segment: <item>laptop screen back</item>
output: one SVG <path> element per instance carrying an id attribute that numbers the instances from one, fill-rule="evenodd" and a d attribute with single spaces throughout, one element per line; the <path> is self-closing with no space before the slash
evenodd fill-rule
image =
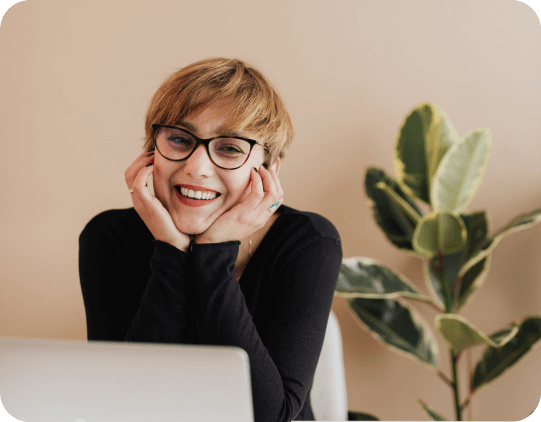
<path id="1" fill-rule="evenodd" d="M 0 397 L 5 408 L 14 417 L 23 421 L 79 422 L 148 421 L 253 421 L 253 409 L 248 356 L 244 350 L 235 347 L 219 346 L 165 345 L 139 343 L 68 341 L 4 338 L 0 338 Z"/>

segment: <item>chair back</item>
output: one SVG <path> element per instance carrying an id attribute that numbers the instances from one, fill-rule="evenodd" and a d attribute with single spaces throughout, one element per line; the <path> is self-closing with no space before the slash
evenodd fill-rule
<path id="1" fill-rule="evenodd" d="M 329 317 L 322 349 L 316 369 L 310 396 L 312 408 L 316 420 L 325 421 L 347 421 L 347 396 L 341 334 L 337 318 L 331 310 Z"/>

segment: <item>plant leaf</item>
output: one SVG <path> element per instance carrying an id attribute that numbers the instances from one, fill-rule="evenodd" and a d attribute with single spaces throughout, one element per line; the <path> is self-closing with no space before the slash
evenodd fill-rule
<path id="1" fill-rule="evenodd" d="M 496 348 L 489 346 L 476 366 L 471 380 L 472 391 L 476 391 L 482 386 L 492 381 L 519 360 L 533 347 L 538 345 L 538 340 L 541 339 L 541 316 L 523 318 L 523 320 L 515 323 L 518 327 L 516 334 L 505 344 L 502 347 Z"/>
<path id="2" fill-rule="evenodd" d="M 422 218 L 418 224 L 413 235 L 412 244 L 417 253 L 426 257 L 431 258 L 440 252 L 446 255 L 458 252 L 463 249 L 466 243 L 467 233 L 465 225 L 461 218 L 446 212 L 433 212 Z"/>
<path id="3" fill-rule="evenodd" d="M 496 348 L 504 345 L 515 335 L 517 330 L 508 330 L 505 336 L 500 334 L 500 336 L 493 336 L 489 337 L 483 333 L 469 321 L 461 316 L 454 314 L 440 314 L 435 317 L 435 326 L 442 338 L 457 352 L 470 347 L 481 344 L 487 344 L 492 347 Z"/>
<path id="4" fill-rule="evenodd" d="M 429 284 L 429 288 L 433 291 L 441 303 L 444 304 L 447 311 L 451 310 L 453 302 L 452 291 L 453 293 L 453 284 L 458 275 L 460 268 L 460 264 L 463 255 L 463 251 L 447 255 L 439 254 L 428 260 L 425 266 L 425 280 L 427 280 Z"/>
<path id="5" fill-rule="evenodd" d="M 397 192 L 384 182 L 380 182 L 376 184 L 376 187 L 382 190 L 386 193 L 393 203 L 397 209 L 401 210 L 403 214 L 407 215 L 410 221 L 416 222 L 413 228 L 411 235 L 415 227 L 422 215 L 400 196 Z"/>
<path id="6" fill-rule="evenodd" d="M 442 158 L 451 145 L 459 140 L 457 132 L 445 113 L 439 106 L 429 103 L 422 103 L 414 109 L 410 113 L 405 119 L 395 146 L 394 166 L 398 182 L 407 194 L 414 196 L 428 204 L 430 200 L 430 183 Z"/>
<path id="7" fill-rule="evenodd" d="M 541 209 L 538 209 L 531 212 L 520 215 L 515 218 L 505 226 L 498 230 L 493 237 L 486 240 L 478 252 L 471 258 L 468 261 L 462 268 L 460 272 L 460 275 L 464 274 L 474 265 L 489 255 L 500 241 L 504 237 L 510 233 L 530 227 L 540 222 L 541 220 Z"/>
<path id="8" fill-rule="evenodd" d="M 351 298 L 355 297 L 387 299 L 392 299 L 400 297 L 406 297 L 432 303 L 433 302 L 430 298 L 419 293 L 405 277 L 398 275 L 388 268 L 374 260 L 369 258 L 359 257 L 345 258 L 341 265 L 336 288 L 336 294 L 341 297 Z"/>
<path id="9" fill-rule="evenodd" d="M 488 218 L 485 211 L 478 211 L 472 213 L 460 215 L 465 225 L 467 232 L 467 239 L 464 251 L 464 255 L 462 264 L 464 264 L 481 249 L 488 236 Z"/>
<path id="10" fill-rule="evenodd" d="M 400 187 L 397 182 L 387 175 L 383 170 L 372 167 L 367 169 L 365 177 L 365 187 L 367 195 L 371 200 L 371 207 L 373 211 L 375 220 L 390 241 L 396 246 L 402 249 L 413 251 L 411 243 L 412 235 L 418 220 L 422 215 L 422 213 L 413 201 Z"/>
<path id="11" fill-rule="evenodd" d="M 428 324 L 422 320 L 422 318 L 407 307 L 394 300 L 386 299 L 376 299 L 354 298 L 348 300 L 349 305 L 361 324 L 367 327 L 370 333 L 383 342 L 417 359 L 422 363 L 435 367 L 437 364 L 438 348 Z"/>
<path id="12" fill-rule="evenodd" d="M 425 404 L 425 403 L 420 400 L 418 400 L 418 402 L 426 413 L 430 416 L 432 420 L 437 421 L 446 421 L 446 419 L 441 416 L 431 408 Z"/>
<path id="13" fill-rule="evenodd" d="M 473 198 L 482 180 L 486 170 L 491 142 L 491 134 L 488 128 L 483 128 L 468 132 L 461 141 L 451 146 L 441 161 L 433 180 L 430 195 L 431 205 L 435 211 L 443 211 L 455 213 L 460 213 L 465 210 Z"/>
<path id="14" fill-rule="evenodd" d="M 488 273 L 492 256 L 489 255 L 468 269 L 466 273 L 460 276 L 460 282 L 458 288 L 458 298 L 455 303 L 455 310 L 459 310 L 465 306 L 470 300 L 474 294 L 482 285 Z"/>
<path id="15" fill-rule="evenodd" d="M 354 411 L 348 411 L 348 421 L 380 421 L 376 417 L 370 414 L 363 413 Z"/>

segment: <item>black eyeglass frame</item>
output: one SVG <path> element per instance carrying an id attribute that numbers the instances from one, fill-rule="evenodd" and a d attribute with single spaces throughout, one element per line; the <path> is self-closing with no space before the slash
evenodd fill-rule
<path id="1" fill-rule="evenodd" d="M 234 170 L 243 166 L 248 160 L 251 154 L 253 148 L 255 144 L 262 146 L 266 150 L 266 146 L 255 140 L 243 137 L 222 135 L 206 139 L 200 138 L 183 128 L 177 126 L 156 124 L 151 124 L 154 131 L 154 143 L 156 149 L 166 160 L 178 162 L 186 160 L 191 156 L 200 144 L 204 144 L 208 155 L 213 164 L 222 169 L 227 170 Z M 240 166 L 233 168 L 224 168 L 215 163 L 211 156 L 209 149 L 210 142 L 216 139 L 221 139 L 219 138 L 228 139 L 238 139 L 246 141 L 250 144 L 250 150 L 244 162 Z M 160 128 L 168 128 L 180 130 L 188 134 L 194 138 L 196 142 L 191 152 L 184 158 L 175 160 L 167 157 L 160 152 L 157 143 L 157 133 Z"/>

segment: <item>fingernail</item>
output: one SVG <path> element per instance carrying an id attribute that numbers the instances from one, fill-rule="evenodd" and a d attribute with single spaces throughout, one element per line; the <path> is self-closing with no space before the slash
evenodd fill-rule
<path id="1" fill-rule="evenodd" d="M 153 163 L 150 163 L 145 166 L 148 167 L 149 167 L 153 165 Z"/>

